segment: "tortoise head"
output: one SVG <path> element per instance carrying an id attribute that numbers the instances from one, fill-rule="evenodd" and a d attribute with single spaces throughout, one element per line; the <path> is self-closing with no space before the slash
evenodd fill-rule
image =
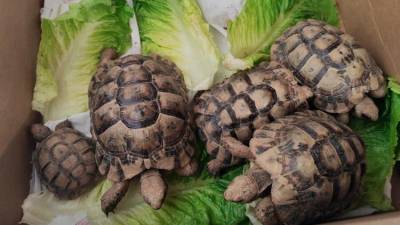
<path id="1" fill-rule="evenodd" d="M 31 132 L 33 136 L 33 137 L 37 142 L 41 142 L 42 141 L 49 136 L 52 132 L 48 127 L 41 124 L 33 124 L 31 127 Z"/>
<path id="2" fill-rule="evenodd" d="M 100 63 L 98 64 L 102 65 L 106 64 L 110 61 L 115 59 L 119 56 L 118 55 L 115 49 L 111 48 L 107 48 L 103 50 L 101 54 Z"/>

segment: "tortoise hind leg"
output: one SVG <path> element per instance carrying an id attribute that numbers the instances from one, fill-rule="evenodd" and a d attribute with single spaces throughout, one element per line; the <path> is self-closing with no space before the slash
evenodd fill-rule
<path id="1" fill-rule="evenodd" d="M 140 186 L 141 194 L 145 202 L 150 205 L 153 209 L 157 209 L 161 208 L 163 202 L 166 195 L 167 190 L 167 186 L 162 177 L 159 171 L 155 169 L 151 169 L 146 171 L 141 175 L 140 182 Z"/>
<path id="2" fill-rule="evenodd" d="M 281 224 L 279 220 L 276 215 L 275 208 L 272 202 L 271 197 L 272 196 L 267 196 L 259 201 L 256 206 L 255 209 L 255 215 L 258 220 L 264 225 L 277 225 Z"/>
<path id="3" fill-rule="evenodd" d="M 225 168 L 224 163 L 217 159 L 212 159 L 214 160 L 210 160 L 207 164 L 207 167 L 210 174 L 216 176 L 220 173 L 221 170 Z"/>
<path id="4" fill-rule="evenodd" d="M 365 97 L 362 101 L 355 106 L 355 115 L 360 118 L 365 117 L 366 117 L 374 121 L 375 121 L 378 119 L 379 115 L 379 110 L 371 98 L 367 97 Z"/>
<path id="5" fill-rule="evenodd" d="M 243 175 L 236 177 L 229 185 L 224 194 L 225 199 L 230 201 L 239 202 L 249 202 L 253 200 L 262 194 L 272 183 L 270 175 L 264 170 L 255 165 L 251 165 L 253 166 Z"/>
<path id="6" fill-rule="evenodd" d="M 378 88 L 372 88 L 375 90 L 371 90 L 369 94 L 373 97 L 376 98 L 381 98 L 385 96 L 388 90 L 385 77 L 382 75 L 382 71 L 379 70 L 378 74 L 375 74 L 375 76 L 370 76 L 370 78 L 376 78 L 374 79 L 370 79 L 370 87 L 372 83 L 373 81 L 374 85 L 371 86 L 374 86 Z"/>
<path id="7" fill-rule="evenodd" d="M 125 181 L 113 183 L 112 187 L 106 191 L 103 195 L 101 199 L 101 206 L 102 210 L 107 216 L 109 212 L 112 212 L 124 196 L 129 188 L 129 184 L 130 180 L 125 180 Z"/>
<path id="8" fill-rule="evenodd" d="M 381 98 L 385 96 L 387 92 L 387 88 L 386 85 L 381 85 L 380 88 L 379 88 L 376 90 L 370 91 L 370 95 L 375 98 Z"/>
<path id="9" fill-rule="evenodd" d="M 185 176 L 189 176 L 193 175 L 197 172 L 198 166 L 198 162 L 194 159 L 192 159 L 189 163 L 182 167 L 178 168 L 175 169 L 175 171 L 178 175 Z"/>
<path id="10" fill-rule="evenodd" d="M 350 118 L 349 113 L 340 113 L 342 114 L 338 114 L 336 117 L 337 120 L 345 124 L 348 124 L 350 120 Z"/>

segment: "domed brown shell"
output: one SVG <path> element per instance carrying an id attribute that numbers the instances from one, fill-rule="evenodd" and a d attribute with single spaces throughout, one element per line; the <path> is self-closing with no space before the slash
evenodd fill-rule
<path id="1" fill-rule="evenodd" d="M 307 104 L 307 99 L 313 95 L 308 87 L 300 87 L 289 70 L 276 63 L 263 63 L 255 68 L 239 72 L 196 97 L 194 109 L 195 117 L 195 121 L 200 131 L 203 140 L 207 142 L 206 146 L 208 153 L 215 157 L 220 168 L 215 170 L 209 165 L 209 171 L 214 174 L 219 172 L 219 169 L 233 165 L 241 161 L 237 157 L 233 157 L 231 153 L 221 145 L 221 137 L 226 136 L 232 136 L 244 143 L 248 142 L 252 136 L 254 130 L 264 124 L 294 111 L 301 105 Z"/>
<path id="2" fill-rule="evenodd" d="M 89 93 L 92 132 L 97 141 L 96 155 L 100 172 L 113 181 L 121 181 L 129 179 L 137 175 L 146 169 L 152 168 L 170 170 L 188 165 L 195 151 L 193 147 L 194 136 L 189 123 L 190 116 L 188 108 L 188 101 L 182 75 L 179 69 L 172 62 L 157 56 L 128 55 L 100 65 L 90 84 Z"/>
<path id="3" fill-rule="evenodd" d="M 303 84 L 312 88 L 315 96 L 314 104 L 318 108 L 330 113 L 344 113 L 348 112 L 364 98 L 366 94 L 370 92 L 377 97 L 383 97 L 384 91 L 377 90 L 384 90 L 386 85 L 382 70 L 378 67 L 373 59 L 366 50 L 360 47 L 353 37 L 348 34 L 342 32 L 337 28 L 320 21 L 310 19 L 305 21 L 300 22 L 286 31 L 275 43 L 271 48 L 271 59 L 282 63 L 293 71 L 297 79 Z"/>
<path id="4" fill-rule="evenodd" d="M 270 196 L 272 203 L 270 212 L 275 211 L 274 215 L 268 215 L 267 209 L 264 216 L 272 218 L 279 218 L 281 223 L 290 225 L 307 224 L 334 214 L 350 205 L 360 188 L 361 179 L 365 171 L 365 150 L 362 140 L 347 126 L 338 122 L 331 116 L 320 111 L 305 111 L 281 118 L 256 130 L 253 138 L 250 142 L 250 148 L 255 157 L 255 164 L 269 173 L 272 179 L 272 186 Z"/>
<path id="5" fill-rule="evenodd" d="M 72 199 L 78 196 L 94 184 L 97 173 L 97 168 L 95 158 L 95 153 L 94 144 L 91 139 L 88 138 L 76 130 L 69 128 L 61 128 L 53 132 L 46 138 L 38 144 L 36 150 L 33 155 L 33 162 L 39 174 L 41 182 L 46 186 L 48 190 L 52 192 L 58 197 L 64 199 Z"/>

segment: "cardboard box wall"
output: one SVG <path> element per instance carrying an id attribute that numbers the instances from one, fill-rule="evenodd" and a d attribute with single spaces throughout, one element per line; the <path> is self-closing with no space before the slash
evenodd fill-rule
<path id="1" fill-rule="evenodd" d="M 39 13 L 41 5 L 41 0 L 14 0 L 10 1 L 0 0 L 0 132 L 0 224 L 6 225 L 17 224 L 22 215 L 21 208 L 21 203 L 28 193 L 31 170 L 30 160 L 33 143 L 29 133 L 29 125 L 38 120 L 38 116 L 31 111 L 32 92 L 34 85 L 36 57 L 40 35 L 40 22 Z M 400 0 L 338 0 L 338 6 L 342 16 L 343 25 L 347 31 L 355 36 L 372 54 L 380 65 L 384 68 L 385 72 L 394 76 L 400 81 L 400 44 L 397 40 L 400 36 L 400 18 L 398 14 L 400 10 Z M 330 223 L 338 225 L 352 224 L 357 225 L 400 225 L 400 211 L 361 218 Z M 397 191 L 400 187 L 399 177 L 393 177 L 393 203 L 400 208 L 400 195 Z"/>

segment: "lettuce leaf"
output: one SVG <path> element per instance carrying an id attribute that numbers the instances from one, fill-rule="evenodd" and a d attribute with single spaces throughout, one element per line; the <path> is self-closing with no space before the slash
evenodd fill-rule
<path id="1" fill-rule="evenodd" d="M 232 179 L 243 172 L 243 167 L 237 167 L 227 173 L 221 177 L 215 178 L 209 175 L 205 166 L 208 159 L 203 145 L 197 148 L 201 151 L 200 160 L 202 166 L 198 175 L 194 177 L 180 177 L 173 174 L 168 174 L 166 178 L 168 185 L 168 193 L 162 208 L 158 210 L 154 210 L 144 202 L 140 194 L 137 180 L 132 181 L 132 184 L 127 194 L 120 203 L 114 213 L 110 214 L 107 218 L 101 210 L 100 203 L 100 199 L 102 195 L 112 184 L 108 181 L 103 181 L 88 193 L 75 200 L 65 201 L 56 199 L 53 194 L 49 192 L 31 194 L 24 202 L 22 207 L 24 212 L 22 222 L 32 225 L 61 224 L 61 221 L 79 221 L 83 219 L 87 220 L 91 225 L 117 225 L 121 224 L 142 225 L 197 225 L 220 224 L 235 225 L 247 220 L 245 213 L 245 207 L 243 204 L 224 201 L 223 192 Z"/>
<path id="2" fill-rule="evenodd" d="M 391 177 L 394 164 L 397 158 L 398 135 L 398 130 L 397 128 L 400 121 L 400 94 L 398 86 L 394 81 L 389 81 L 390 90 L 385 99 L 378 102 L 381 112 L 383 112 L 379 120 L 375 122 L 353 118 L 350 125 L 362 138 L 367 148 L 367 168 L 366 175 L 363 181 L 363 191 L 360 199 L 363 204 L 366 204 L 383 211 L 390 210 L 392 209 L 391 200 L 384 193 L 386 182 Z"/>
<path id="3" fill-rule="evenodd" d="M 192 91 L 207 89 L 212 85 L 215 73 L 217 72 L 220 61 L 219 53 L 210 33 L 209 25 L 204 21 L 201 10 L 195 0 L 136 0 L 134 3 L 135 14 L 137 18 L 142 45 L 142 52 L 145 54 L 158 54 L 170 59 L 182 70 L 187 88 Z"/>
<path id="4" fill-rule="evenodd" d="M 37 76 L 32 105 L 34 110 L 39 111 L 43 116 L 45 121 L 60 119 L 70 115 L 88 110 L 88 102 L 87 91 L 89 82 L 96 69 L 101 51 L 105 48 L 112 47 L 122 52 L 130 46 L 130 35 L 129 20 L 132 14 L 132 9 L 128 6 L 124 0 L 83 0 L 79 3 L 70 5 L 69 11 L 52 20 L 46 19 L 42 19 L 42 30 L 41 43 L 39 49 L 37 65 Z"/>
<path id="5" fill-rule="evenodd" d="M 247 0 L 239 16 L 228 24 L 228 38 L 230 45 L 231 54 L 224 59 L 224 66 L 232 70 L 237 69 L 244 69 L 252 66 L 256 63 L 269 57 L 269 50 L 274 41 L 289 27 L 304 19 L 312 18 L 325 21 L 333 25 L 337 25 L 339 21 L 334 0 Z"/>

